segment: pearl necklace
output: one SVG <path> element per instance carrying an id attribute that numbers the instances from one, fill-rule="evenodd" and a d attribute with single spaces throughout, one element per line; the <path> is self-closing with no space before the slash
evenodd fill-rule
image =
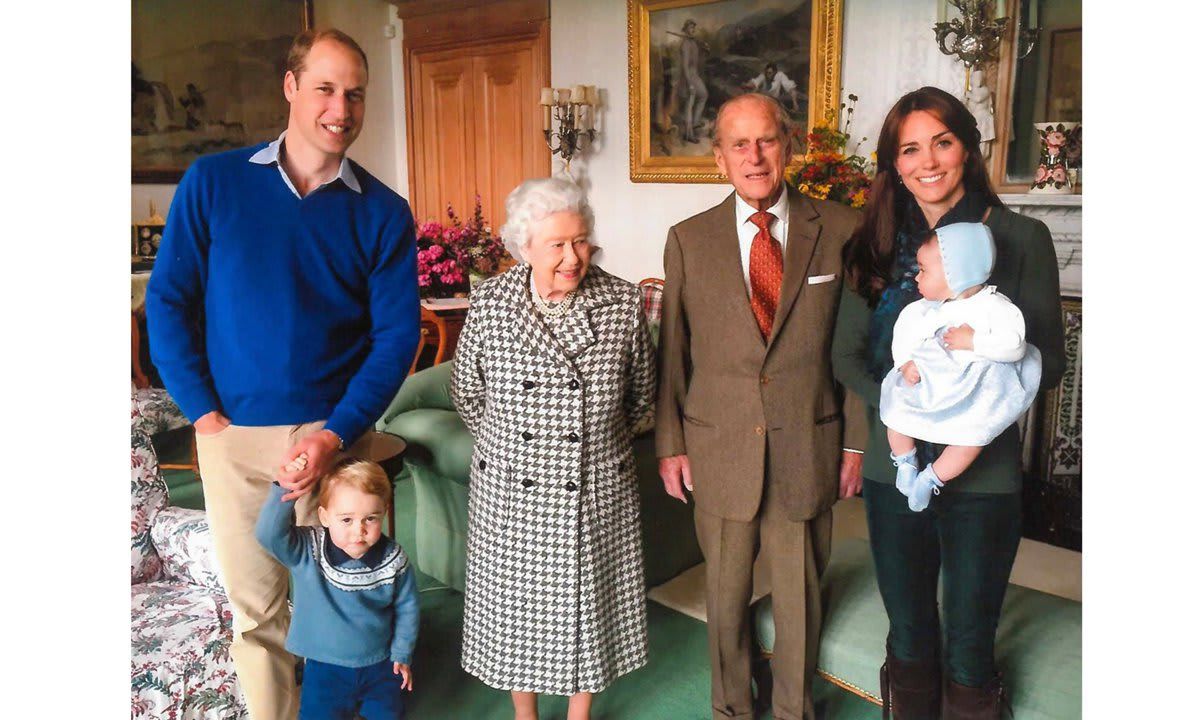
<path id="1" fill-rule="evenodd" d="M 557 303 L 551 304 L 544 300 L 534 288 L 531 288 L 531 292 L 534 302 L 534 306 L 537 311 L 544 316 L 549 317 L 556 317 L 564 315 L 570 308 L 577 292 L 574 290 L 567 292 L 563 300 Z"/>

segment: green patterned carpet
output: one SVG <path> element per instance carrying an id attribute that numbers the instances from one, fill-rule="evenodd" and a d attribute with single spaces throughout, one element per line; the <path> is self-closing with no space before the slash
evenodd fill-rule
<path id="1" fill-rule="evenodd" d="M 646 666 L 619 679 L 593 702 L 593 720 L 709 720 L 709 672 L 704 623 L 649 601 L 650 662 Z M 513 716 L 507 693 L 489 688 L 462 671 L 458 663 L 463 602 L 460 592 L 440 588 L 433 579 L 418 573 L 418 585 L 422 589 L 420 638 L 414 663 L 414 687 L 409 716 L 421 720 L 509 720 Z M 827 720 L 866 720 L 880 717 L 879 708 L 818 678 L 815 690 L 818 717 Z M 203 508 L 201 489 L 189 471 L 165 471 L 173 505 Z M 396 494 L 398 539 L 405 548 L 415 547 L 412 483 L 399 483 Z M 179 461 L 188 453 L 187 437 L 170 434 L 154 439 L 164 462 Z M 566 697 L 541 697 L 539 704 L 541 720 L 560 720 L 566 716 Z M 771 718 L 769 711 L 759 718 Z"/>

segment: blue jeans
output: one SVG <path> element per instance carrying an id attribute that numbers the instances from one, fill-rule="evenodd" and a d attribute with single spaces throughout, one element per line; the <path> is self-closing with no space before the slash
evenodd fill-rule
<path id="1" fill-rule="evenodd" d="M 889 619 L 889 640 L 894 656 L 904 661 L 931 661 L 936 658 L 944 627 L 943 655 L 949 677 L 958 684 L 981 688 L 994 677 L 994 641 L 1000 613 L 1021 534 L 1020 493 L 994 494 L 944 491 L 933 498 L 927 510 L 915 514 L 907 507 L 907 500 L 893 484 L 864 480 L 863 490 L 869 534 L 879 588 Z M 938 592 L 939 573 L 943 584 L 941 611 L 939 619 Z"/>
<path id="2" fill-rule="evenodd" d="M 388 660 L 361 668 L 351 668 L 306 659 L 301 687 L 300 720 L 353 720 L 358 713 L 366 720 L 398 720 L 405 717 L 402 684 L 402 676 L 393 674 L 392 661 Z"/>

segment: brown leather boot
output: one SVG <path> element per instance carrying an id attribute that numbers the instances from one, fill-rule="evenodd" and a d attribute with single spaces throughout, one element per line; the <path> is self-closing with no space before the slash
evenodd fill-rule
<path id="1" fill-rule="evenodd" d="M 997 675 L 983 687 L 968 687 L 947 679 L 942 700 L 942 720 L 1000 720 L 1005 708 L 1011 716 L 1011 708 L 1008 703 L 1001 677 Z"/>
<path id="2" fill-rule="evenodd" d="M 908 720 L 938 720 L 940 713 L 940 703 L 941 680 L 940 663 L 936 658 L 929 661 L 906 661 L 896 658 L 888 647 L 886 660 L 880 671 L 880 682 L 883 701 L 883 719 Z"/>

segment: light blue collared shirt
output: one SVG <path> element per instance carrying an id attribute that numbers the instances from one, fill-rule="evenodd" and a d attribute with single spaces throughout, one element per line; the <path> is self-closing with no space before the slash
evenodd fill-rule
<path id="1" fill-rule="evenodd" d="M 250 162 L 263 165 L 276 164 L 282 178 L 287 186 L 297 198 L 302 198 L 279 161 L 287 131 L 285 130 L 279 137 L 264 148 L 249 158 Z M 316 192 L 335 181 L 339 179 L 350 189 L 360 194 L 362 193 L 360 185 L 351 168 L 349 160 L 343 156 L 339 170 L 336 176 L 318 186 L 311 192 Z"/>

